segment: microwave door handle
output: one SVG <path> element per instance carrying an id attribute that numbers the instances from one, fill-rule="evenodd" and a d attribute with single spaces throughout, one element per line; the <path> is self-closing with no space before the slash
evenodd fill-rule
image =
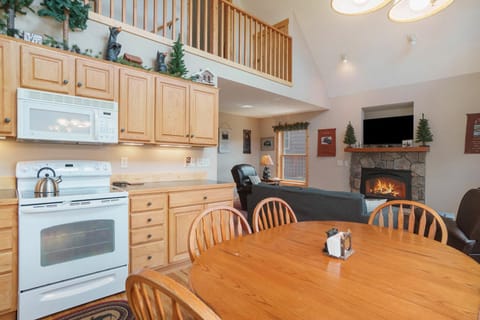
<path id="1" fill-rule="evenodd" d="M 99 119 L 98 110 L 95 110 L 94 113 L 94 131 L 95 129 L 94 135 L 94 139 L 98 141 L 99 139 Z"/>

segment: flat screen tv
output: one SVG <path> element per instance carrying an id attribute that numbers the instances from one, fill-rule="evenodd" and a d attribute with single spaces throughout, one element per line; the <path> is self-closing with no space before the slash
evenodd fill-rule
<path id="1" fill-rule="evenodd" d="M 402 144 L 402 140 L 408 140 L 413 139 L 414 129 L 414 118 L 412 114 L 407 116 L 389 117 L 383 118 L 365 119 L 363 123 L 363 145 L 391 145 Z"/>

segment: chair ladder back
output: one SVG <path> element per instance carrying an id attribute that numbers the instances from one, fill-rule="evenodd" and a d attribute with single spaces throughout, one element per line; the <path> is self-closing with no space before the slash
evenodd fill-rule
<path id="1" fill-rule="evenodd" d="M 251 233 L 250 227 L 244 216 L 239 211 L 234 208 L 225 206 L 208 208 L 195 218 L 191 225 L 189 233 L 188 248 L 192 263 L 197 255 L 198 256 L 210 248 L 224 241 L 247 234 Z"/>

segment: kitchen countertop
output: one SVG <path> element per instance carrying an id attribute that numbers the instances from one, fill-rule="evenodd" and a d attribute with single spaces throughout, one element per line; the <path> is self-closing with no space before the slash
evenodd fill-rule
<path id="1" fill-rule="evenodd" d="M 17 204 L 18 204 L 17 196 L 16 191 L 15 189 L 0 189 L 0 205 Z"/>
<path id="2" fill-rule="evenodd" d="M 148 182 L 141 184 L 135 184 L 119 187 L 122 189 L 129 192 L 129 194 L 138 194 L 152 192 L 169 192 L 189 190 L 193 187 L 217 188 L 231 186 L 232 188 L 235 187 L 235 183 L 231 182 L 225 182 L 214 180 L 181 180 L 179 181 L 150 182 Z"/>

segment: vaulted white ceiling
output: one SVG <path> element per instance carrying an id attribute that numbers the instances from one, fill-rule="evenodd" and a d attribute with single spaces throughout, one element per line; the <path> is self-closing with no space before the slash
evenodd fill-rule
<path id="1" fill-rule="evenodd" d="M 238 0 L 238 5 L 269 23 L 274 23 L 286 17 L 293 16 L 305 38 L 309 49 L 324 83 L 329 97 L 344 96 L 361 92 L 451 77 L 463 74 L 480 72 L 480 0 L 457 0 L 448 8 L 436 15 L 420 21 L 409 23 L 395 23 L 386 18 L 391 4 L 376 12 L 359 16 L 347 16 L 338 14 L 331 9 L 329 0 Z M 348 60 L 346 64 L 341 62 L 341 55 L 346 55 Z M 257 101 L 263 101 L 262 94 L 256 94 Z M 412 36 L 417 40 L 414 45 L 408 39 Z M 267 95 L 266 99 L 271 101 L 271 97 Z M 223 94 L 229 94 L 227 89 Z"/>

